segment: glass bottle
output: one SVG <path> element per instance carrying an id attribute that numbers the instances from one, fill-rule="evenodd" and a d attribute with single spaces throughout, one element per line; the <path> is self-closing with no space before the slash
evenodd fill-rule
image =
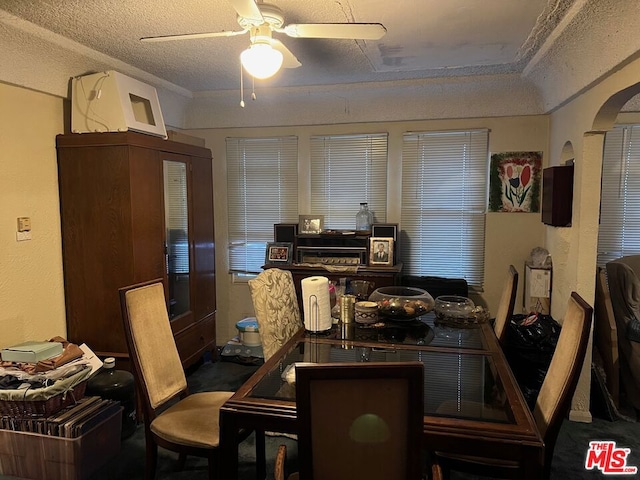
<path id="1" fill-rule="evenodd" d="M 126 438 L 132 435 L 136 428 L 136 410 L 134 376 L 129 372 L 115 369 L 115 358 L 109 357 L 104 360 L 102 368 L 93 376 L 87 382 L 86 394 L 92 396 L 100 396 L 101 398 L 119 401 L 123 407 L 121 438 Z"/>
<path id="2" fill-rule="evenodd" d="M 373 215 L 369 210 L 367 202 L 360 202 L 360 209 L 356 215 L 356 231 L 361 232 L 371 232 L 371 225 L 373 221 Z"/>

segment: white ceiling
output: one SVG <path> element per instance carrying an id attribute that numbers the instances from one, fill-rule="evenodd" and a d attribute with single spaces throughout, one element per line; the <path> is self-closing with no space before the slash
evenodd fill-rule
<path id="1" fill-rule="evenodd" d="M 386 36 L 377 41 L 290 38 L 283 34 L 274 34 L 301 60 L 302 66 L 296 69 L 283 69 L 273 78 L 262 82 L 274 86 L 303 86 L 402 80 L 422 78 L 521 73 L 561 21 L 575 0 L 268 0 L 284 11 L 285 23 L 380 22 L 387 28 Z M 1 10 L 51 32 L 126 63 L 192 92 L 237 89 L 240 75 L 239 53 L 249 45 L 249 35 L 157 43 L 142 43 L 138 39 L 147 36 L 229 30 L 239 30 L 234 9 L 226 0 L 50 0 L 0 0 Z"/>

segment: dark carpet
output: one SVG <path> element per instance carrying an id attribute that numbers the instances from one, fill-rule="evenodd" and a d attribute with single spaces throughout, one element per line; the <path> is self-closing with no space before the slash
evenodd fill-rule
<path id="1" fill-rule="evenodd" d="M 613 421 L 601 418 L 594 414 L 594 421 L 590 424 L 565 421 L 560 432 L 554 455 L 552 466 L 552 479 L 634 478 L 633 476 L 613 475 L 605 475 L 597 469 L 590 471 L 585 470 L 585 460 L 590 441 L 599 440 L 614 440 L 618 447 L 630 448 L 627 465 L 640 467 L 640 423 L 626 420 L 622 417 Z M 230 362 L 206 362 L 188 372 L 188 380 L 191 391 L 216 390 L 236 390 L 258 367 Z M 140 480 L 144 478 L 144 435 L 142 426 L 138 426 L 136 432 L 130 437 L 124 440 L 119 454 L 94 474 L 89 480 Z M 188 456 L 185 468 L 181 471 L 177 471 L 177 455 L 160 448 L 156 479 L 181 480 L 207 479 L 207 465 L 204 459 Z M 286 443 L 288 451 L 288 471 L 296 471 L 297 451 L 296 441 L 283 437 L 266 437 L 266 448 L 268 479 L 273 478 L 273 464 L 278 445 Z M 244 480 L 255 480 L 255 452 L 253 434 L 239 446 L 239 479 Z M 479 479 L 483 477 L 454 474 L 453 479 Z M 1 477 L 6 480 L 12 477 Z"/>

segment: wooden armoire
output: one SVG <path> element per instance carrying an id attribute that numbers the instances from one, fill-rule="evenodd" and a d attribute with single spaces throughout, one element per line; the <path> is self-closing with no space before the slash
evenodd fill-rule
<path id="1" fill-rule="evenodd" d="M 99 357 L 114 356 L 123 368 L 130 368 L 121 315 L 118 288 L 154 279 L 163 279 L 170 321 L 180 356 L 185 367 L 197 362 L 207 350 L 215 354 L 215 320 L 216 306 L 212 158 L 210 149 L 133 132 L 58 135 L 56 140 L 58 159 L 67 331 L 68 340 L 77 344 L 86 343 Z"/>

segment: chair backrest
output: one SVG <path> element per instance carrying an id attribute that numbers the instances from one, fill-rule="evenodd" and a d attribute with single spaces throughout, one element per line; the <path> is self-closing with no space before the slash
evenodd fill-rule
<path id="1" fill-rule="evenodd" d="M 500 302 L 498 308 L 495 319 L 494 328 L 495 333 L 500 342 L 503 343 L 506 333 L 506 328 L 513 314 L 516 298 L 518 282 L 518 273 L 514 266 L 510 265 L 503 289 Z"/>
<path id="2" fill-rule="evenodd" d="M 152 420 L 155 415 L 153 411 L 181 393 L 187 391 L 187 382 L 171 328 L 165 298 L 162 280 L 152 281 L 130 286 L 119 290 L 124 329 L 130 356 L 139 385 L 144 398 L 147 410 L 145 420 Z"/>
<path id="3" fill-rule="evenodd" d="M 619 406 L 619 386 L 620 382 L 619 361 L 618 336 L 617 327 L 615 319 L 606 276 L 605 269 L 598 266 L 596 280 L 596 292 L 594 310 L 594 344 L 600 355 L 605 372 L 607 388 L 611 395 L 615 405 Z"/>
<path id="4" fill-rule="evenodd" d="M 259 330 L 265 362 L 302 327 L 301 317 L 292 275 L 290 271 L 272 268 L 262 272 L 255 278 L 248 282 Z"/>
<path id="5" fill-rule="evenodd" d="M 628 322 L 634 318 L 640 318 L 640 256 L 628 256 L 617 259 L 606 264 L 607 275 L 610 294 L 612 304 L 616 322 L 620 331 L 625 333 Z"/>
<path id="6" fill-rule="evenodd" d="M 395 363 L 328 364 L 303 365 L 296 367 L 296 402 L 298 422 L 298 462 L 301 480 L 352 480 L 357 477 L 372 480 L 386 480 L 390 479 L 417 480 L 421 478 L 423 464 L 421 456 L 423 428 L 423 365 L 419 362 L 393 362 Z"/>
<path id="7" fill-rule="evenodd" d="M 537 398 L 535 407 L 533 412 L 534 418 L 545 443 L 545 471 L 549 471 L 556 439 L 562 423 L 569 410 L 582 368 L 588 343 L 593 310 L 576 292 L 572 292 L 568 304 L 555 350 L 543 383 Z"/>

